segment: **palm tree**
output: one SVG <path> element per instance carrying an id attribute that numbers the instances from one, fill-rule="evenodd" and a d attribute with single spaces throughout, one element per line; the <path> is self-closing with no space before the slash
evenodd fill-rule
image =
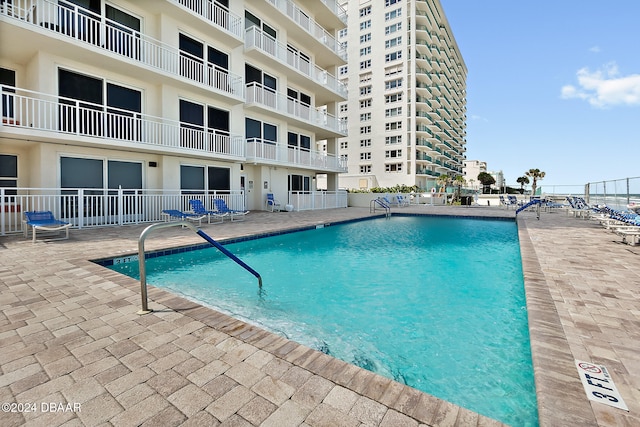
<path id="1" fill-rule="evenodd" d="M 456 193 L 452 202 L 455 200 L 456 201 L 460 200 L 461 194 L 461 187 L 466 184 L 466 181 L 462 175 L 457 175 L 453 180 L 453 182 L 457 187 Z"/>
<path id="2" fill-rule="evenodd" d="M 543 172 L 536 168 L 537 169 L 531 169 L 525 173 L 526 176 L 532 178 L 532 196 L 536 195 L 537 184 L 537 180 L 542 180 L 545 176 L 545 172 Z"/>
<path id="3" fill-rule="evenodd" d="M 446 189 L 450 181 L 450 177 L 446 174 L 442 174 L 437 177 L 436 181 L 439 187 L 439 192 L 446 192 Z"/>
<path id="4" fill-rule="evenodd" d="M 524 194 L 524 185 L 529 184 L 530 182 L 527 176 L 521 176 L 516 179 L 516 182 L 520 184 L 521 186 L 521 194 Z"/>
<path id="5" fill-rule="evenodd" d="M 488 173 L 486 172 L 480 172 L 477 178 L 479 182 L 483 185 L 483 194 L 487 194 L 488 193 L 487 188 L 492 185 L 496 182 L 494 177 Z"/>

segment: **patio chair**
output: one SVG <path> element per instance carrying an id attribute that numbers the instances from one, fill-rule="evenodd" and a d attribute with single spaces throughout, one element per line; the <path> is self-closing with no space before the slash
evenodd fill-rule
<path id="1" fill-rule="evenodd" d="M 216 219 L 215 223 L 222 223 L 225 216 L 228 216 L 228 213 L 222 213 L 215 211 L 211 211 L 206 209 L 202 201 L 198 199 L 193 199 L 188 201 L 194 214 L 199 215 L 206 215 L 208 219 L 208 223 L 211 224 L 211 219 L 212 217 Z"/>
<path id="2" fill-rule="evenodd" d="M 28 233 L 28 227 L 32 227 L 32 242 L 36 242 L 36 234 L 37 230 L 46 231 L 60 231 L 64 230 L 66 232 L 65 237 L 59 239 L 69 239 L 69 229 L 72 224 L 56 219 L 54 215 L 51 211 L 30 211 L 24 213 L 25 217 L 23 221 L 24 227 L 24 236 L 27 237 Z"/>
<path id="3" fill-rule="evenodd" d="M 273 212 L 279 212 L 281 209 L 281 205 L 279 201 L 274 198 L 274 194 L 272 193 L 267 193 L 266 206 L 266 210 Z"/>
<path id="4" fill-rule="evenodd" d="M 400 194 L 398 194 L 395 196 L 398 207 L 405 207 L 410 205 L 410 200 L 402 195 Z"/>
<path id="5" fill-rule="evenodd" d="M 201 221 L 208 215 L 201 215 L 194 213 L 183 212 L 179 210 L 173 209 L 166 209 L 162 211 L 162 215 L 164 218 L 165 222 L 169 222 L 173 219 L 182 220 L 189 220 L 194 222 L 198 221 L 198 226 L 202 226 Z"/>
<path id="6" fill-rule="evenodd" d="M 235 220 L 244 220 L 244 218 L 250 211 L 238 210 L 234 210 L 229 208 L 224 200 L 216 197 L 213 201 L 217 212 L 224 213 L 228 213 L 230 216 L 232 222 L 236 218 L 240 218 Z"/>

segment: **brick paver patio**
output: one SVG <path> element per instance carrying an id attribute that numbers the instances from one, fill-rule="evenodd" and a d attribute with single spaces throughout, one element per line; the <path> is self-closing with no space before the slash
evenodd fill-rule
<path id="1" fill-rule="evenodd" d="M 159 289 L 149 287 L 151 314 L 140 316 L 140 283 L 88 261 L 137 252 L 137 239 L 145 225 L 95 229 L 71 230 L 71 240 L 34 243 L 20 236 L 0 237 L 0 402 L 13 404 L 17 412 L 0 412 L 0 426 L 37 425 L 50 426 L 97 425 L 134 426 L 208 425 L 241 426 L 486 426 L 500 423 L 285 339 Z M 562 213 L 543 214 L 540 220 L 525 212 L 519 220 L 520 235 L 541 426 L 640 425 L 640 247 L 621 244 L 620 239 L 591 221 L 572 218 Z M 250 213 L 246 221 L 203 226 L 204 231 L 219 239 L 370 216 L 368 209 L 349 208 L 314 212 Z M 588 401 L 574 365 L 574 358 L 606 365 L 631 412 Z M 393 210 L 403 212 L 483 216 L 514 216 L 513 212 L 493 208 L 420 206 Z M 147 250 L 201 243 L 198 236 L 175 227 L 147 239 Z"/>

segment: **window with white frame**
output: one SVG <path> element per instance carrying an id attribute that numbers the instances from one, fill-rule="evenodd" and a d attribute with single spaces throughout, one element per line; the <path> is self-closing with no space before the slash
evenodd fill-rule
<path id="1" fill-rule="evenodd" d="M 402 143 L 402 135 L 395 135 L 393 136 L 389 136 L 385 137 L 385 144 L 387 145 L 391 145 L 398 144 Z"/>
<path id="2" fill-rule="evenodd" d="M 16 188 L 18 180 L 18 159 L 17 155 L 0 154 L 0 187 Z M 5 191 L 5 195 L 17 195 L 17 190 L 9 189 Z"/>
<path id="3" fill-rule="evenodd" d="M 348 154 L 341 154 L 339 157 L 341 162 L 342 162 L 346 163 L 348 160 Z"/>
<path id="4" fill-rule="evenodd" d="M 360 83 L 366 83 L 372 80 L 372 73 L 370 72 L 366 72 L 368 73 L 360 74 L 359 79 L 360 77 Z"/>
<path id="5" fill-rule="evenodd" d="M 388 95 L 385 95 L 385 103 L 392 103 L 400 101 L 402 101 L 403 95 L 402 91 L 397 93 L 392 94 Z"/>
<path id="6" fill-rule="evenodd" d="M 385 158 L 401 158 L 402 156 L 402 150 L 400 149 L 396 149 L 398 150 L 386 150 L 385 153 Z"/>
<path id="7" fill-rule="evenodd" d="M 398 23 L 393 24 L 385 27 L 385 35 L 388 35 L 398 31 L 401 31 L 402 29 L 402 22 L 398 22 Z"/>
<path id="8" fill-rule="evenodd" d="M 397 36 L 399 37 L 392 38 L 385 41 L 385 48 L 390 48 L 396 46 L 398 46 L 402 44 L 402 38 L 401 36 Z"/>
<path id="9" fill-rule="evenodd" d="M 366 95 L 371 93 L 372 87 L 371 85 L 367 85 L 369 86 L 360 87 L 360 95 Z"/>
<path id="10" fill-rule="evenodd" d="M 338 70 L 339 76 L 343 76 L 347 74 L 348 74 L 348 65 L 344 65 L 340 67 L 339 68 Z"/>
<path id="11" fill-rule="evenodd" d="M 371 33 L 367 33 L 360 36 L 360 41 L 361 45 L 363 43 L 369 42 L 371 39 Z"/>
<path id="12" fill-rule="evenodd" d="M 402 0 L 385 0 L 385 7 L 387 7 L 400 2 Z"/>
<path id="13" fill-rule="evenodd" d="M 360 165 L 359 167 L 360 173 L 371 173 L 372 167 L 371 165 Z"/>
<path id="14" fill-rule="evenodd" d="M 340 144 L 340 149 L 348 149 L 348 141 L 341 141 Z"/>
<path id="15" fill-rule="evenodd" d="M 372 103 L 372 99 L 370 98 L 366 98 L 368 99 L 360 100 L 359 102 L 360 108 L 367 108 L 371 107 Z"/>
<path id="16" fill-rule="evenodd" d="M 371 132 L 371 126 L 362 126 L 364 127 L 360 127 L 360 134 L 370 134 Z"/>
<path id="17" fill-rule="evenodd" d="M 365 20 L 367 21 L 360 22 L 360 30 L 364 30 L 370 28 L 371 26 L 371 20 Z"/>
<path id="18" fill-rule="evenodd" d="M 360 114 L 360 121 L 370 121 L 371 119 L 371 112 L 366 112 L 368 113 L 364 113 Z"/>
<path id="19" fill-rule="evenodd" d="M 371 59 L 367 59 L 369 60 L 361 61 L 360 64 L 360 69 L 367 69 L 371 67 Z"/>
<path id="20" fill-rule="evenodd" d="M 346 103 L 342 103 L 341 105 L 340 103 L 339 111 L 342 113 L 344 113 L 348 111 L 348 104 Z"/>
<path id="21" fill-rule="evenodd" d="M 386 13 L 385 14 L 385 21 L 389 21 L 389 20 L 401 17 L 401 8 L 398 8 Z"/>
<path id="22" fill-rule="evenodd" d="M 341 39 L 347 37 L 348 33 L 348 32 L 347 28 L 344 28 L 340 30 L 339 29 L 338 36 Z"/>
<path id="23" fill-rule="evenodd" d="M 361 139 L 360 142 L 360 147 L 370 147 L 371 145 L 371 139 Z"/>
<path id="24" fill-rule="evenodd" d="M 402 73 L 403 69 L 401 65 L 397 65 L 393 66 L 389 66 L 385 68 L 385 77 L 389 77 Z"/>
<path id="25" fill-rule="evenodd" d="M 360 160 L 371 160 L 372 154 L 371 156 L 371 152 L 363 152 L 361 153 L 360 154 Z"/>
<path id="26" fill-rule="evenodd" d="M 402 51 L 397 51 L 385 55 L 385 62 L 389 62 L 401 59 L 402 57 Z"/>
<path id="27" fill-rule="evenodd" d="M 389 173 L 398 172 L 402 172 L 402 168 L 403 164 L 401 163 L 392 163 L 388 164 L 385 164 L 385 172 L 391 172 Z"/>
<path id="28" fill-rule="evenodd" d="M 365 56 L 369 54 L 371 54 L 371 46 L 366 46 L 368 47 L 361 48 L 360 51 L 360 56 Z"/>
<path id="29" fill-rule="evenodd" d="M 398 79 L 390 80 L 385 82 L 385 89 L 387 90 L 391 89 L 398 88 L 402 87 L 402 78 L 400 78 Z"/>
<path id="30" fill-rule="evenodd" d="M 362 17 L 366 16 L 370 14 L 371 14 L 371 6 L 367 6 L 362 8 L 359 10 L 359 16 Z"/>
<path id="31" fill-rule="evenodd" d="M 394 122 L 390 122 L 385 124 L 385 130 L 389 131 L 391 130 L 395 130 L 402 129 L 402 123 L 401 121 L 398 121 Z"/>
<path id="32" fill-rule="evenodd" d="M 385 109 L 385 117 L 393 117 L 397 116 L 402 115 L 402 107 L 397 107 L 393 108 Z"/>

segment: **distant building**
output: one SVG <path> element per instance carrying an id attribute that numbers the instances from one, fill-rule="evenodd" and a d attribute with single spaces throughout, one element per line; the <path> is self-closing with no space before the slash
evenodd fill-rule
<path id="1" fill-rule="evenodd" d="M 482 186 L 478 179 L 478 175 L 483 172 L 487 173 L 487 163 L 482 161 L 476 160 L 464 160 L 463 176 L 466 182 L 467 188 L 480 189 Z"/>
<path id="2" fill-rule="evenodd" d="M 439 175 L 462 175 L 466 149 L 466 85 L 467 69 L 439 0 L 349 0 L 342 4 L 348 12 L 348 28 L 339 32 L 339 42 L 347 42 L 349 64 L 338 68 L 338 77 L 349 87 L 348 101 L 339 104 L 338 117 L 348 119 L 348 137 L 339 139 L 338 156 L 347 164 L 348 172 L 340 176 L 340 187 L 366 189 L 374 186 L 415 185 L 424 190 L 432 189 Z"/>
<path id="3" fill-rule="evenodd" d="M 504 177 L 503 170 L 498 170 L 500 171 L 488 171 L 488 173 L 495 179 L 496 183 L 490 187 L 494 189 L 501 191 L 505 189 L 505 185 L 506 183 Z"/>

